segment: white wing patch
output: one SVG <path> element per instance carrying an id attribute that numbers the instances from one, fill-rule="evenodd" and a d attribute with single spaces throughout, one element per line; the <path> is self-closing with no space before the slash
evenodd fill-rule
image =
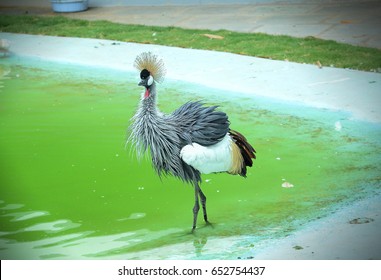
<path id="1" fill-rule="evenodd" d="M 232 165 L 232 140 L 229 134 L 225 134 L 227 135 L 219 142 L 217 144 L 205 147 L 195 143 L 190 144 L 183 147 L 180 152 L 180 157 L 188 164 L 202 173 L 207 174 L 217 172 L 228 172 Z"/>

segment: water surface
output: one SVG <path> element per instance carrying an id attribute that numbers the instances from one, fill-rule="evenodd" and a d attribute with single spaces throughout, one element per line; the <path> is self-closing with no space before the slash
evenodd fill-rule
<path id="1" fill-rule="evenodd" d="M 208 211 L 213 227 L 205 227 L 200 214 L 198 231 L 191 235 L 193 188 L 174 178 L 158 178 L 151 167 L 149 157 L 139 162 L 126 144 L 127 128 L 139 101 L 141 90 L 137 85 L 138 74 L 118 71 L 52 63 L 15 57 L 0 61 L 0 210 L 0 252 L 2 259 L 233 259 L 244 257 L 261 242 L 288 235 L 309 221 L 328 215 L 343 205 L 380 191 L 380 178 L 381 126 L 353 120 L 347 113 L 316 109 L 269 99 L 229 92 L 168 80 L 158 87 L 160 110 L 170 112 L 188 100 L 203 100 L 206 104 L 216 105 L 229 114 L 232 128 L 243 133 L 256 149 L 258 158 L 246 178 L 224 174 L 203 175 L 202 187 L 208 199 Z"/>

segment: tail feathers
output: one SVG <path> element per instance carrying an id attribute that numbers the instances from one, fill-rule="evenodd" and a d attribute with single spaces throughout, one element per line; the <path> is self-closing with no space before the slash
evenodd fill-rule
<path id="1" fill-rule="evenodd" d="M 241 176 L 246 177 L 246 166 L 252 167 L 253 163 L 253 159 L 256 159 L 255 150 L 248 142 L 246 138 L 240 133 L 236 131 L 230 129 L 229 133 L 232 138 L 237 146 L 239 147 L 243 160 L 242 167 L 241 171 L 239 173 Z"/>

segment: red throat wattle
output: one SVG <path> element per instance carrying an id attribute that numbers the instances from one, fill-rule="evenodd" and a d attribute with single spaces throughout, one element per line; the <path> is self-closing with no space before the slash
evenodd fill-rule
<path id="1" fill-rule="evenodd" d="M 144 97 L 145 99 L 149 97 L 150 93 L 148 88 L 147 87 L 144 95 Z"/>

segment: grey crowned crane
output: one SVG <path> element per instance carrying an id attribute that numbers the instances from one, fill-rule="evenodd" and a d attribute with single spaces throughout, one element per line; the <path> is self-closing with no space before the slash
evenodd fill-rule
<path id="1" fill-rule="evenodd" d="M 158 109 L 156 101 L 157 97 L 156 83 L 163 80 L 165 73 L 163 61 L 156 56 L 149 52 L 144 52 L 136 58 L 134 65 L 140 72 L 141 80 L 138 85 L 145 88 L 137 111 L 132 120 L 129 140 L 135 147 L 139 158 L 149 149 L 152 159 L 152 165 L 159 176 L 171 174 L 194 186 L 195 194 L 195 203 L 193 209 L 193 220 L 192 233 L 196 228 L 200 198 L 205 222 L 209 224 L 206 208 L 206 197 L 200 188 L 201 178 L 201 173 L 207 174 L 212 173 L 226 172 L 230 174 L 246 177 L 246 167 L 251 167 L 255 158 L 255 151 L 243 135 L 236 131 L 230 129 L 227 115 L 223 112 L 216 110 L 218 106 L 205 106 L 200 102 L 187 102 L 170 114 L 164 114 Z"/>

